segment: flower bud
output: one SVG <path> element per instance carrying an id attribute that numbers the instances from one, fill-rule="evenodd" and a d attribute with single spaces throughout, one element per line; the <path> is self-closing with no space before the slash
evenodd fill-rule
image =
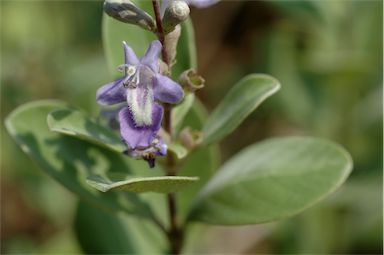
<path id="1" fill-rule="evenodd" d="M 185 71 L 179 76 L 179 84 L 183 87 L 187 89 L 192 92 L 193 92 L 204 87 L 205 83 L 205 79 L 199 75 L 198 75 L 194 69 L 189 69 Z"/>
<path id="2" fill-rule="evenodd" d="M 176 26 L 188 18 L 190 11 L 188 4 L 184 1 L 178 0 L 171 0 L 171 1 L 166 9 L 162 20 L 163 24 L 163 29 L 165 33 L 169 33 L 169 32 L 173 31 Z"/>
<path id="3" fill-rule="evenodd" d="M 167 46 L 166 51 L 167 49 L 168 61 L 172 66 L 175 62 L 175 57 L 176 59 L 178 41 L 180 37 L 181 33 L 181 29 L 180 25 L 177 25 L 172 32 L 169 33 L 165 35 L 165 43 Z"/>
<path id="4" fill-rule="evenodd" d="M 155 31 L 156 27 L 155 23 L 153 19 L 149 14 L 142 10 L 138 7 L 130 0 L 105 0 L 104 5 L 104 11 L 110 16 L 122 22 L 127 23 L 134 24 L 139 26 L 147 30 L 151 31 Z"/>

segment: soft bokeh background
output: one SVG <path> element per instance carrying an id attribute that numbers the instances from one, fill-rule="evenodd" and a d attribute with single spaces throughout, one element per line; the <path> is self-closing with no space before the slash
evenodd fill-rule
<path id="1" fill-rule="evenodd" d="M 270 73 L 282 82 L 282 90 L 266 102 L 242 124 L 240 128 L 221 143 L 223 161 L 247 145 L 271 136 L 300 134 L 329 138 L 341 144 L 351 152 L 356 167 L 345 185 L 333 195 L 316 206 L 293 218 L 256 227 L 228 228 L 213 227 L 208 232 L 212 239 L 203 244 L 205 251 L 239 253 L 363 253 L 382 254 L 382 69 L 382 8 L 382 1 L 224 1 L 211 8 L 202 10 L 192 9 L 192 16 L 196 30 L 199 70 L 207 81 L 206 88 L 197 94 L 211 111 L 229 88 L 244 75 L 253 72 Z M 61 98 L 96 115 L 98 109 L 93 99 L 97 88 L 110 80 L 101 42 L 102 1 L 1 1 L 1 116 L 2 122 L 9 112 L 22 103 L 43 98 Z M 76 197 L 40 171 L 30 159 L 15 145 L 2 126 L 1 163 L 1 253 L 81 253 L 72 228 Z"/>

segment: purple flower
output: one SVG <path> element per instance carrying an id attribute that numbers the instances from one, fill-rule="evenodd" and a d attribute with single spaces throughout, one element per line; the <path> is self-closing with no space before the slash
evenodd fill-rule
<path id="1" fill-rule="evenodd" d="M 125 64 L 118 66 L 119 70 L 123 72 L 124 76 L 99 88 L 96 94 L 97 103 L 104 105 L 111 105 L 126 102 L 127 106 L 122 108 L 119 112 L 118 117 L 120 125 L 120 132 L 123 140 L 128 146 L 127 154 L 136 158 L 142 158 L 148 161 L 153 168 L 155 156 L 166 156 L 166 146 L 164 142 L 158 134 L 160 128 L 163 115 L 163 107 L 156 102 L 170 103 L 174 104 L 179 102 L 183 97 L 183 91 L 179 84 L 178 84 L 168 77 L 160 74 L 158 61 L 162 46 L 158 40 L 152 42 L 144 56 L 139 60 L 133 50 L 124 42 L 123 43 L 125 54 Z"/>

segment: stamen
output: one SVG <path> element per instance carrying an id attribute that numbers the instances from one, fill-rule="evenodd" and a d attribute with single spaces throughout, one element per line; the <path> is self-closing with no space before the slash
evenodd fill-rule
<path id="1" fill-rule="evenodd" d="M 129 66 L 128 66 L 126 70 L 127 70 L 127 75 L 131 76 L 131 75 L 135 74 L 136 70 L 136 67 L 131 65 Z"/>
<path id="2" fill-rule="evenodd" d="M 128 78 L 123 82 L 123 86 L 126 88 L 137 88 L 138 85 L 140 81 L 140 73 L 139 69 L 134 66 L 131 65 L 126 67 L 126 75 Z"/>

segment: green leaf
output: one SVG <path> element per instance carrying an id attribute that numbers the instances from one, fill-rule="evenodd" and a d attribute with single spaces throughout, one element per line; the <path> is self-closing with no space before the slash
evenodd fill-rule
<path id="1" fill-rule="evenodd" d="M 185 117 L 186 116 L 193 105 L 193 104 L 195 97 L 194 93 L 189 93 L 187 94 L 186 94 L 182 102 L 173 108 L 171 113 L 172 123 L 172 128 L 176 134 L 180 129 L 182 124 Z"/>
<path id="2" fill-rule="evenodd" d="M 105 192 L 116 189 L 121 190 L 132 192 L 149 192 L 166 193 L 170 193 L 178 191 L 191 183 L 198 181 L 198 177 L 174 176 L 143 177 L 131 176 L 116 173 L 107 177 L 98 175 L 88 177 L 87 183 L 100 191 Z"/>
<path id="3" fill-rule="evenodd" d="M 126 146 L 122 143 L 120 138 L 111 130 L 100 125 L 81 111 L 74 109 L 64 108 L 66 109 L 58 109 L 53 111 L 48 114 L 47 120 L 50 130 L 56 132 L 71 136 L 77 137 L 85 140 L 99 145 L 104 146 L 112 150 L 120 153 L 126 150 Z"/>
<path id="4" fill-rule="evenodd" d="M 191 220 L 223 225 L 256 224 L 281 219 L 296 214 L 319 201 L 337 189 L 346 179 L 352 169 L 352 161 L 348 153 L 341 146 L 325 140 L 307 137 L 288 137 L 271 139 L 248 147 L 239 153 L 226 163 L 208 183 L 200 193 L 195 201 L 194 206 L 189 218 Z"/>
<path id="5" fill-rule="evenodd" d="M 324 14 L 321 5 L 322 3 L 318 1 L 312 1 L 292 0 L 289 1 L 267 1 L 267 3 L 271 5 L 277 9 L 283 14 L 289 16 L 290 20 L 296 20 L 301 25 L 305 24 L 306 25 L 311 24 L 315 21 L 316 22 L 324 22 Z"/>
<path id="6" fill-rule="evenodd" d="M 279 82 L 271 76 L 260 74 L 252 74 L 245 77 L 236 84 L 228 93 L 209 117 L 203 128 L 203 143 L 208 144 L 218 141 L 231 132 L 253 111 L 267 98 L 279 90 L 280 86 Z"/>
<path id="7" fill-rule="evenodd" d="M 195 40 L 194 29 L 192 22 L 190 18 L 189 18 L 181 24 L 181 33 L 177 47 L 177 60 L 176 64 L 172 67 L 173 75 L 176 79 L 182 72 L 188 69 L 192 68 L 197 69 L 197 57 Z"/>
<path id="8" fill-rule="evenodd" d="M 145 217 L 152 217 L 149 207 L 134 193 L 120 192 L 101 193 L 89 186 L 85 181 L 88 176 L 113 172 L 117 170 L 130 172 L 125 156 L 116 153 L 91 144 L 87 142 L 67 136 L 63 136 L 48 129 L 47 122 L 47 117 L 48 113 L 58 108 L 68 107 L 62 101 L 43 100 L 25 104 L 14 110 L 6 119 L 6 128 L 12 137 L 26 154 L 27 154 L 40 166 L 43 171 L 83 199 L 106 209 L 123 211 L 136 214 Z"/>
<path id="9" fill-rule="evenodd" d="M 182 159 L 186 157 L 188 153 L 188 151 L 185 147 L 180 144 L 176 143 L 170 143 L 172 144 L 168 144 L 168 150 L 175 154 L 178 159 Z"/>
<path id="10" fill-rule="evenodd" d="M 48 125 L 51 131 L 57 132 L 66 135 L 76 137 L 107 148 L 120 153 L 126 150 L 126 146 L 122 143 L 120 138 L 111 130 L 100 125 L 84 113 L 79 110 L 67 108 L 62 109 L 57 109 L 49 113 L 47 119 Z M 168 149 L 176 155 L 179 160 L 186 157 L 188 152 L 186 148 L 181 145 L 176 143 L 168 144 Z"/>
<path id="11" fill-rule="evenodd" d="M 153 225 L 139 218 L 126 215 L 127 214 L 114 214 L 105 212 L 86 203 L 79 203 L 76 214 L 74 225 L 77 238 L 83 250 L 87 254 L 160 254 L 167 249 L 167 241 L 159 230 Z"/>
<path id="12" fill-rule="evenodd" d="M 219 153 L 219 149 L 217 145 L 202 147 L 189 154 L 181 168 L 179 174 L 187 176 L 198 176 L 200 181 L 187 187 L 181 192 L 177 193 L 176 195 L 178 203 L 177 203 L 180 221 L 184 221 L 191 207 L 192 202 L 198 193 L 212 176 L 219 165 L 220 160 Z M 192 107 L 183 122 L 183 126 L 190 127 L 193 129 L 200 130 L 207 117 L 207 112 L 201 102 L 196 98 Z"/>

